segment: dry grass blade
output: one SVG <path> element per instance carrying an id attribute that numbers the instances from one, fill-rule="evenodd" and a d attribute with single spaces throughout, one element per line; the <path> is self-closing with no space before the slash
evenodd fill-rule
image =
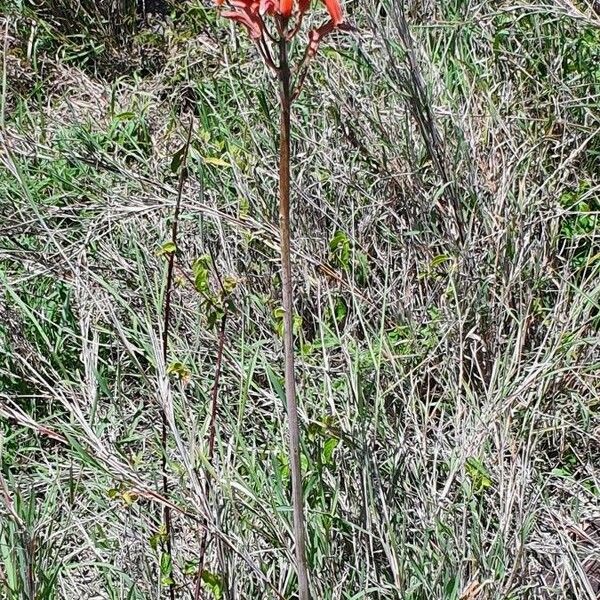
<path id="1" fill-rule="evenodd" d="M 299 453 L 305 508 L 306 555 L 312 597 L 322 600 L 394 599 L 477 600 L 594 598 L 597 593 L 597 510 L 600 486 L 600 257 L 599 14 L 594 2 L 495 3 L 490 1 L 344 2 L 356 33 L 331 33 L 305 75 L 303 90 L 294 100 L 291 168 L 295 182 L 290 214 L 293 309 L 281 311 L 281 234 L 278 227 L 276 82 L 253 47 L 217 22 L 214 8 L 191 2 L 151 9 L 131 23 L 109 23 L 89 16 L 111 14 L 109 3 L 81 3 L 86 11 L 51 14 L 52 3 L 8 2 L 1 18 L 0 161 L 0 598 L 19 600 L 37 593 L 38 600 L 159 600 L 167 597 L 216 599 L 291 598 L 298 593 L 288 450 L 282 333 L 292 330 L 302 437 Z M 177 171 L 189 113 L 195 114 L 184 186 Z M 225 282 L 229 289 L 227 317 L 207 311 L 206 293 L 220 299 Z M 170 510 L 175 541 L 168 553 L 160 511 Z M 206 268 L 198 283 L 194 267 L 201 257 Z M 291 48 L 293 61 L 303 58 L 301 44 Z"/>

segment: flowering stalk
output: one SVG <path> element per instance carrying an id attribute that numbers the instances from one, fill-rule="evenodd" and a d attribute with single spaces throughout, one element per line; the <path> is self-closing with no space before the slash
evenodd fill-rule
<path id="1" fill-rule="evenodd" d="M 288 42 L 283 35 L 279 42 L 279 76 L 281 119 L 280 127 L 279 188 L 281 263 L 283 307 L 284 366 L 285 392 L 288 417 L 290 464 L 292 480 L 292 497 L 296 558 L 300 600 L 309 599 L 308 576 L 307 571 L 302 479 L 300 457 L 300 438 L 298 412 L 295 384 L 295 375 L 293 337 L 293 290 L 290 243 L 290 153 L 291 115 L 291 76 L 288 58 Z"/>
<path id="2" fill-rule="evenodd" d="M 222 16 L 233 20 L 244 26 L 258 49 L 267 66 L 278 78 L 281 116 L 279 154 L 279 206 L 282 294 L 284 314 L 283 323 L 285 392 L 289 429 L 289 444 L 295 547 L 298 581 L 298 600 L 309 600 L 309 594 L 302 478 L 300 458 L 300 434 L 295 379 L 293 327 L 293 293 L 290 240 L 290 196 L 291 110 L 293 101 L 301 92 L 311 58 L 315 56 L 323 38 L 337 28 L 347 30 L 352 29 L 344 22 L 340 0 L 323 0 L 330 18 L 324 25 L 310 31 L 304 55 L 295 71 L 296 79 L 292 81 L 292 70 L 289 59 L 289 53 L 292 41 L 301 29 L 304 17 L 310 6 L 311 0 L 216 0 L 218 5 L 226 4 L 228 9 L 222 12 Z M 275 26 L 275 33 L 270 31 L 265 17 L 270 17 Z M 274 45 L 278 52 L 278 64 L 274 61 L 272 51 Z"/>

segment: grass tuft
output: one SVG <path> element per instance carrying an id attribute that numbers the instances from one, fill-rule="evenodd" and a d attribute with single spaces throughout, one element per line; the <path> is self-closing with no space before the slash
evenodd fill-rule
<path id="1" fill-rule="evenodd" d="M 505 4 L 451 0 L 399 4 L 384 0 L 345 3 L 359 30 L 324 48 L 295 107 L 292 216 L 294 232 L 295 318 L 308 555 L 314 597 L 321 600 L 597 598 L 599 469 L 600 181 L 600 17 L 593 1 Z M 0 598 L 166 599 L 171 578 L 177 598 L 192 598 L 199 568 L 205 598 L 290 598 L 297 587 L 288 541 L 292 528 L 285 435 L 276 185 L 276 89 L 247 40 L 235 38 L 210 7 L 194 0 L 144 18 L 131 3 L 83 3 L 71 29 L 60 1 L 2 5 L 0 123 Z M 181 159 L 190 113 L 195 123 L 181 197 L 166 360 L 161 345 L 166 269 Z M 169 505 L 176 534 L 167 559 L 160 511 Z M 220 363 L 216 418 L 212 413 L 216 363 Z M 168 443 L 161 448 L 161 414 L 165 414 Z M 115 20 L 109 6 L 125 11 Z M 167 475 L 169 498 L 160 491 Z"/>

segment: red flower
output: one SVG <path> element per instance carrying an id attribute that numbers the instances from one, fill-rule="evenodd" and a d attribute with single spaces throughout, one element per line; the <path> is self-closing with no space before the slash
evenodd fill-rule
<path id="1" fill-rule="evenodd" d="M 331 20 L 318 28 L 310 31 L 309 36 L 309 43 L 308 52 L 310 57 L 314 56 L 317 52 L 321 41 L 325 36 L 333 31 L 335 27 L 335 24 L 333 20 Z"/>
<path id="2" fill-rule="evenodd" d="M 291 16 L 293 7 L 293 0 L 280 0 L 279 13 L 281 15 L 286 18 Z"/>
<path id="3" fill-rule="evenodd" d="M 281 17 L 287 21 L 296 10 L 298 20 L 296 26 L 290 29 L 292 37 L 296 34 L 301 24 L 303 15 L 309 10 L 312 0 L 214 0 L 219 7 L 225 5 L 232 9 L 222 12 L 222 16 L 238 22 L 247 29 L 251 38 L 257 41 L 265 37 L 265 27 L 264 16 Z M 318 50 L 319 45 L 323 38 L 337 28 L 345 28 L 344 18 L 340 0 L 322 0 L 330 18 L 325 24 L 309 33 L 308 55 L 313 56 Z"/>
<path id="4" fill-rule="evenodd" d="M 339 0 L 323 0 L 326 6 L 328 12 L 335 27 L 343 22 L 343 17 L 341 5 Z"/>
<path id="5" fill-rule="evenodd" d="M 260 0 L 260 14 L 263 15 L 265 14 L 272 15 L 277 13 L 279 9 L 279 4 L 278 0 Z"/>
<path id="6" fill-rule="evenodd" d="M 258 0 L 229 0 L 228 5 L 237 10 L 225 11 L 222 14 L 223 17 L 231 19 L 238 22 L 246 27 L 252 39 L 258 40 L 262 37 L 264 29 L 264 24 L 260 12 L 262 2 Z M 218 5 L 222 5 L 224 0 L 216 0 Z"/>
<path id="7" fill-rule="evenodd" d="M 257 18 L 247 11 L 226 11 L 222 13 L 223 17 L 231 19 L 238 22 L 246 27 L 252 39 L 260 39 L 263 34 L 263 23 L 260 17 Z"/>
<path id="8" fill-rule="evenodd" d="M 344 21 L 341 4 L 339 0 L 323 0 L 323 1 L 330 16 L 330 20 L 319 28 L 310 31 L 309 38 L 308 55 L 311 57 L 315 55 L 323 38 L 330 33 L 337 27 L 344 28 Z"/>

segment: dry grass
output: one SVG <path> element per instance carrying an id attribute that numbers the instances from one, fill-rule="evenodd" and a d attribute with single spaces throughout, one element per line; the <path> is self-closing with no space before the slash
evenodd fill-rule
<path id="1" fill-rule="evenodd" d="M 460 599 L 597 598 L 600 445 L 599 366 L 600 17 L 593 3 L 554 0 L 541 4 L 452 1 L 408 3 L 404 15 L 387 2 L 348 3 L 360 32 L 333 39 L 312 72 L 295 114 L 295 258 L 301 410 L 311 575 L 315 599 Z M 277 127 L 274 89 L 252 49 L 198 3 L 190 3 L 163 26 L 138 30 L 127 66 L 115 75 L 89 47 L 45 29 L 38 13 L 6 12 L 1 29 L 4 33 L 0 186 L 0 383 L 1 445 L 0 598 L 166 598 L 161 579 L 160 504 L 173 503 L 176 517 L 172 572 L 181 599 L 191 597 L 201 522 L 209 528 L 207 598 L 292 598 L 295 586 L 282 392 L 275 159 Z M 229 275 L 238 279 L 226 331 L 215 458 L 207 462 L 207 431 L 219 332 L 208 323 L 206 305 L 190 283 L 194 259 L 212 254 L 210 286 Z M 182 211 L 172 332 L 166 364 L 159 344 L 166 261 L 155 252 L 168 239 L 177 183 L 171 160 L 183 143 L 189 114 L 196 124 Z M 160 408 L 168 415 L 170 499 L 161 497 Z M 208 497 L 202 492 L 209 467 L 213 484 Z M 152 55 L 152 70 L 144 66 L 144 52 Z"/>

